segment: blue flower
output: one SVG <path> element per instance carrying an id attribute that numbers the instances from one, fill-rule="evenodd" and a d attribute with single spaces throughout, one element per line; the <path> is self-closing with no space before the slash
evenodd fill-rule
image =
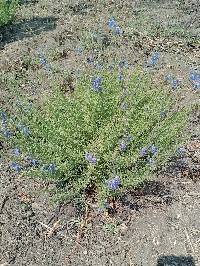
<path id="1" fill-rule="evenodd" d="M 158 61 L 160 57 L 160 54 L 157 52 L 155 52 L 147 62 L 147 66 L 154 66 Z"/>
<path id="2" fill-rule="evenodd" d="M 43 67 L 44 66 L 48 63 L 47 62 L 44 56 L 41 56 L 39 57 L 40 63 Z"/>
<path id="3" fill-rule="evenodd" d="M 27 127 L 24 126 L 22 130 L 20 131 L 22 132 L 24 136 L 29 136 L 31 134 Z"/>
<path id="4" fill-rule="evenodd" d="M 20 154 L 21 153 L 19 148 L 15 148 L 14 150 L 13 148 L 13 153 L 15 156 L 19 156 Z"/>
<path id="5" fill-rule="evenodd" d="M 132 136 L 130 135 L 126 136 L 121 140 L 121 141 L 119 145 L 120 152 L 121 151 L 125 151 L 127 147 L 127 146 L 132 140 Z"/>
<path id="6" fill-rule="evenodd" d="M 127 137 L 127 141 L 129 144 L 132 140 L 132 137 L 133 136 L 129 135 Z"/>
<path id="7" fill-rule="evenodd" d="M 157 60 L 154 60 L 150 58 L 147 62 L 147 66 L 154 66 L 157 62 Z"/>
<path id="8" fill-rule="evenodd" d="M 154 157 L 157 153 L 157 147 L 153 145 L 151 147 L 151 152 Z"/>
<path id="9" fill-rule="evenodd" d="M 4 137 L 9 138 L 13 135 L 12 134 L 9 130 L 7 130 L 3 131 L 3 133 Z"/>
<path id="10" fill-rule="evenodd" d="M 152 54 L 152 59 L 154 60 L 158 60 L 160 58 L 160 54 L 158 52 L 154 52 L 153 56 Z"/>
<path id="11" fill-rule="evenodd" d="M 124 142 L 126 141 L 122 141 L 119 145 L 120 151 L 125 151 L 127 146 L 128 145 Z"/>
<path id="12" fill-rule="evenodd" d="M 182 156 L 186 153 L 186 149 L 183 147 L 178 147 L 176 151 L 178 154 L 178 155 Z"/>
<path id="13" fill-rule="evenodd" d="M 28 107 L 23 109 L 24 112 L 26 113 L 32 108 L 33 104 L 33 103 L 34 102 L 30 101 L 29 100 Z"/>
<path id="14" fill-rule="evenodd" d="M 118 77 L 117 77 L 120 82 L 124 79 L 123 78 L 122 73 L 118 73 Z"/>
<path id="15" fill-rule="evenodd" d="M 112 29 L 117 26 L 117 25 L 116 21 L 112 18 L 110 19 L 109 19 L 107 24 L 110 29 Z"/>
<path id="16" fill-rule="evenodd" d="M 28 128 L 25 126 L 21 124 L 17 124 L 16 127 L 24 136 L 29 136 L 31 134 Z"/>
<path id="17" fill-rule="evenodd" d="M 119 176 L 114 176 L 116 177 L 112 179 L 107 181 L 106 182 L 108 188 L 114 191 L 115 190 L 119 187 L 120 183 L 120 179 Z"/>
<path id="18" fill-rule="evenodd" d="M 55 165 L 53 164 L 49 164 L 47 168 L 47 169 L 50 174 L 54 174 L 56 170 Z"/>
<path id="19" fill-rule="evenodd" d="M 82 54 L 83 53 L 83 49 L 81 47 L 77 47 L 75 50 L 75 52 L 79 53 L 77 54 Z"/>
<path id="20" fill-rule="evenodd" d="M 21 124 L 17 124 L 16 127 L 19 131 L 21 131 L 23 127 L 23 125 Z"/>
<path id="21" fill-rule="evenodd" d="M 114 29 L 114 33 L 118 35 L 122 34 L 122 31 L 120 27 L 118 26 L 117 25 Z"/>
<path id="22" fill-rule="evenodd" d="M 175 79 L 174 78 L 174 77 L 169 74 L 168 73 L 165 77 L 165 81 L 169 82 L 170 83 L 171 83 L 172 88 L 175 90 L 179 85 L 179 80 Z"/>
<path id="23" fill-rule="evenodd" d="M 92 164 L 96 164 L 97 160 L 93 155 L 92 153 L 87 152 L 85 155 L 85 159 Z"/>
<path id="24" fill-rule="evenodd" d="M 145 157 L 147 155 L 147 151 L 148 151 L 147 147 L 143 147 L 140 151 L 140 155 L 141 157 Z"/>
<path id="25" fill-rule="evenodd" d="M 148 65 L 153 66 L 155 66 L 158 61 L 158 59 L 152 59 L 152 58 L 148 61 Z"/>
<path id="26" fill-rule="evenodd" d="M 128 107 L 127 103 L 123 102 L 122 102 L 120 106 L 120 107 L 124 112 Z"/>
<path id="27" fill-rule="evenodd" d="M 200 81 L 199 81 L 194 84 L 194 89 L 200 89 Z"/>
<path id="28" fill-rule="evenodd" d="M 129 69 L 129 64 L 124 60 L 122 60 L 120 61 L 118 67 L 119 65 L 119 69 L 122 69 L 123 67 L 127 69 L 128 67 Z"/>
<path id="29" fill-rule="evenodd" d="M 93 91 L 98 92 L 99 92 L 103 89 L 101 87 L 102 83 L 102 79 L 99 77 L 95 78 L 92 80 L 92 87 Z"/>
<path id="30" fill-rule="evenodd" d="M 35 167 L 38 163 L 39 162 L 35 159 L 31 159 L 31 161 L 30 162 L 33 167 Z"/>
<path id="31" fill-rule="evenodd" d="M 120 64 L 118 65 L 121 70 L 124 66 L 125 62 L 125 61 L 126 60 L 122 60 L 118 63 Z"/>
<path id="32" fill-rule="evenodd" d="M 175 89 L 178 87 L 179 83 L 179 81 L 175 79 L 174 78 L 171 82 L 172 88 Z"/>
<path id="33" fill-rule="evenodd" d="M 22 102 L 18 100 L 16 103 L 17 106 L 26 113 L 32 108 L 33 102 L 31 101 L 28 102 L 28 106 L 26 107 L 25 108 L 25 104 Z"/>
<path id="34" fill-rule="evenodd" d="M 147 160 L 147 164 L 151 167 L 153 167 L 151 168 L 155 167 L 155 162 L 152 158 L 148 158 Z"/>
<path id="35" fill-rule="evenodd" d="M 24 104 L 22 104 L 24 103 L 18 100 L 16 103 L 17 106 L 22 109 Z"/>
<path id="36" fill-rule="evenodd" d="M 43 173 L 44 171 L 49 173 L 51 174 L 54 174 L 56 170 L 56 168 L 54 164 L 49 164 L 45 165 L 42 165 L 41 170 Z"/>
<path id="37" fill-rule="evenodd" d="M 34 167 L 38 164 L 38 161 L 36 159 L 32 159 L 30 156 L 26 156 L 25 158 L 24 156 L 24 160 L 28 162 L 29 162 L 30 165 Z"/>
<path id="38" fill-rule="evenodd" d="M 129 64 L 126 62 L 125 61 L 124 66 L 127 70 L 129 68 Z"/>
<path id="39" fill-rule="evenodd" d="M 21 167 L 18 163 L 14 162 L 12 162 L 10 166 L 10 168 L 14 170 L 19 173 L 21 171 Z"/>
<path id="40" fill-rule="evenodd" d="M 29 104 L 29 106 L 31 109 L 33 105 L 33 101 L 29 101 L 28 106 Z"/>
<path id="41" fill-rule="evenodd" d="M 31 159 L 31 157 L 29 156 L 25 156 L 24 159 L 26 161 L 30 161 Z"/>
<path id="42" fill-rule="evenodd" d="M 110 72 L 112 72 L 114 68 L 114 65 L 112 64 L 108 66 L 109 73 Z"/>
<path id="43" fill-rule="evenodd" d="M 111 29 L 112 30 L 114 34 L 120 35 L 122 32 L 121 28 L 119 27 L 114 19 L 109 19 L 107 24 L 110 30 Z"/>
<path id="44" fill-rule="evenodd" d="M 165 81 L 172 81 L 173 77 L 169 74 L 168 73 L 165 77 Z"/>
<path id="45" fill-rule="evenodd" d="M 160 114 L 160 116 L 162 119 L 166 117 L 167 116 L 167 112 L 165 111 L 161 111 Z"/>
<path id="46" fill-rule="evenodd" d="M 98 63 L 95 65 L 96 69 L 102 70 L 101 69 L 103 68 L 102 64 Z"/>
<path id="47" fill-rule="evenodd" d="M 2 123 L 6 123 L 6 117 L 7 119 L 6 114 L 3 110 L 1 113 L 1 115 Z"/>
<path id="48" fill-rule="evenodd" d="M 191 71 L 189 75 L 189 80 L 193 82 L 196 81 L 200 80 L 200 73 L 199 73 L 196 71 Z"/>
<path id="49" fill-rule="evenodd" d="M 160 57 L 160 54 L 157 52 L 155 52 L 147 62 L 147 66 L 154 66 L 158 61 Z"/>
<path id="50" fill-rule="evenodd" d="M 86 61 L 89 65 L 90 64 L 94 62 L 94 60 L 90 55 L 89 57 L 87 57 Z"/>

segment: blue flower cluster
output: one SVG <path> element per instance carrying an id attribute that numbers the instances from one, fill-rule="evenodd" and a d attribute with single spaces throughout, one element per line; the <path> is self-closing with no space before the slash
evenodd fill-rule
<path id="1" fill-rule="evenodd" d="M 6 123 L 6 119 L 7 117 L 5 112 L 3 111 L 1 112 L 1 116 L 2 124 L 5 125 Z"/>
<path id="2" fill-rule="evenodd" d="M 32 157 L 27 156 L 25 157 L 24 158 L 25 162 L 28 162 L 29 164 L 29 166 L 34 167 L 36 167 L 38 163 L 39 162 L 35 159 L 30 158 Z M 10 166 L 11 169 L 16 171 L 19 172 L 23 169 L 22 165 L 21 167 L 19 163 L 13 162 L 12 162 Z M 15 148 L 12 150 L 12 154 L 17 157 L 18 157 L 22 154 L 19 148 Z"/>
<path id="3" fill-rule="evenodd" d="M 75 50 L 76 53 L 80 55 L 83 53 L 83 48 L 81 47 L 76 47 Z"/>
<path id="4" fill-rule="evenodd" d="M 43 66 L 45 70 L 49 71 L 53 69 L 52 68 L 51 65 L 47 62 L 46 58 L 42 55 L 39 55 L 39 61 L 41 65 L 42 66 Z"/>
<path id="5" fill-rule="evenodd" d="M 125 151 L 130 142 L 131 142 L 132 138 L 129 134 L 128 136 L 123 138 L 120 143 L 119 146 L 120 151 L 123 151 L 121 152 Z"/>
<path id="6" fill-rule="evenodd" d="M 143 157 L 147 156 L 148 149 L 146 148 L 148 147 L 143 147 L 140 151 L 140 156 Z"/>
<path id="7" fill-rule="evenodd" d="M 56 172 L 56 168 L 54 164 L 50 163 L 52 164 L 42 165 L 41 170 L 41 172 L 47 172 L 51 174 L 54 174 Z"/>
<path id="8" fill-rule="evenodd" d="M 86 58 L 86 62 L 89 64 L 91 64 L 95 61 L 94 60 L 92 56 L 90 56 Z"/>
<path id="9" fill-rule="evenodd" d="M 143 147 L 140 151 L 140 156 L 143 157 L 149 156 L 148 155 L 149 151 L 151 155 L 154 156 L 157 154 L 158 150 L 156 146 L 154 145 L 149 146 L 151 147 Z"/>
<path id="10" fill-rule="evenodd" d="M 154 52 L 151 57 L 147 62 L 147 66 L 155 66 L 157 63 L 160 57 L 160 54 L 158 52 Z"/>
<path id="11" fill-rule="evenodd" d="M 93 164 L 96 164 L 97 160 L 93 154 L 88 152 L 85 154 L 85 158 L 89 163 Z"/>
<path id="12" fill-rule="evenodd" d="M 30 166 L 36 167 L 39 163 L 38 160 L 34 159 L 33 159 L 29 156 L 27 156 L 24 158 L 26 162 L 28 162 Z"/>
<path id="13" fill-rule="evenodd" d="M 119 72 L 117 78 L 120 82 L 123 81 L 123 76 L 121 72 Z"/>
<path id="14" fill-rule="evenodd" d="M 161 119 L 164 119 L 167 115 L 167 111 L 161 111 L 160 114 Z"/>
<path id="15" fill-rule="evenodd" d="M 102 90 L 102 78 L 100 77 L 96 77 L 98 78 L 94 78 L 92 81 L 92 90 L 96 92 L 101 92 Z"/>
<path id="16" fill-rule="evenodd" d="M 20 156 L 21 153 L 19 148 L 14 148 L 13 150 L 13 154 L 16 156 Z"/>
<path id="17" fill-rule="evenodd" d="M 119 176 L 115 176 L 113 179 L 109 180 L 106 181 L 106 184 L 108 188 L 114 191 L 115 190 L 119 187 L 120 183 L 120 179 Z"/>
<path id="18" fill-rule="evenodd" d="M 115 64 L 111 64 L 108 66 L 108 70 L 111 74 L 113 71 L 115 66 L 113 65 Z"/>
<path id="19" fill-rule="evenodd" d="M 22 168 L 21 167 L 18 163 L 14 162 L 12 162 L 10 166 L 11 169 L 14 170 L 19 173 L 20 172 Z"/>
<path id="20" fill-rule="evenodd" d="M 1 121 L 2 123 L 0 131 L 5 138 L 10 138 L 12 136 L 12 132 L 11 131 L 7 129 L 7 116 L 5 112 L 3 111 L 0 113 L 1 117 Z"/>
<path id="21" fill-rule="evenodd" d="M 41 172 L 46 172 L 50 174 L 54 174 L 56 172 L 56 168 L 54 164 L 48 164 L 46 165 L 42 165 L 40 169 Z M 26 162 L 28 162 L 30 167 L 35 167 L 39 164 L 37 160 L 27 156 L 27 157 L 24 158 Z M 13 170 L 14 170 L 19 173 L 23 168 L 19 163 L 13 162 L 10 164 L 10 168 Z M 14 155 L 18 156 L 17 154 Z M 19 150 L 18 151 L 19 153 Z M 19 154 L 20 156 L 20 153 Z"/>
<path id="22" fill-rule="evenodd" d="M 171 75 L 169 74 L 168 73 L 165 77 L 165 81 L 171 84 L 171 86 L 173 90 L 177 89 L 178 85 L 179 87 L 180 82 Z"/>
<path id="23" fill-rule="evenodd" d="M 0 130 L 3 134 L 4 136 L 8 138 L 12 136 L 12 133 L 8 130 L 7 129 L 7 116 L 5 112 L 3 110 L 1 113 L 0 111 L 0 116 L 2 123 L 1 130 Z M 24 136 L 28 136 L 31 134 L 28 128 L 25 126 L 21 124 L 17 124 L 16 127 L 17 130 L 21 132 Z M 43 165 L 41 168 L 42 171 L 47 171 L 51 174 L 55 173 L 56 169 L 55 165 L 53 164 L 49 164 L 47 165 Z M 14 161 L 10 165 L 10 169 L 11 169 L 19 173 L 23 168 L 20 164 Z M 39 164 L 37 160 L 28 156 L 23 159 L 28 162 L 29 162 L 30 165 L 34 167 L 38 165 Z M 17 157 L 21 156 L 21 152 L 19 148 L 15 147 L 17 148 L 12 149 L 12 154 Z M 24 106 L 23 105 L 20 101 L 18 104 L 18 105 L 20 108 Z M 15 119 L 12 119 L 12 122 L 15 123 Z M 30 108 L 32 105 L 30 102 L 29 104 Z"/>
<path id="24" fill-rule="evenodd" d="M 179 156 L 181 156 L 185 155 L 186 151 L 187 150 L 183 147 L 178 147 L 176 151 Z"/>
<path id="25" fill-rule="evenodd" d="M 189 80 L 192 82 L 194 89 L 200 89 L 200 73 L 199 73 L 196 71 L 191 71 L 189 74 Z"/>
<path id="26" fill-rule="evenodd" d="M 27 127 L 21 124 L 17 124 L 16 127 L 17 130 L 21 132 L 24 136 L 30 136 L 31 134 L 31 133 Z"/>
<path id="27" fill-rule="evenodd" d="M 29 101 L 27 106 L 24 105 L 24 103 L 18 100 L 16 104 L 20 109 L 26 113 L 32 108 L 33 102 L 31 101 Z"/>
<path id="28" fill-rule="evenodd" d="M 118 67 L 119 65 L 119 69 L 124 69 L 122 68 L 128 69 L 129 67 L 128 61 L 127 63 L 126 60 L 122 59 L 119 63 Z"/>
<path id="29" fill-rule="evenodd" d="M 102 70 L 103 69 L 103 65 L 101 63 L 97 62 L 95 65 L 95 68 L 99 70 Z"/>
<path id="30" fill-rule="evenodd" d="M 42 66 L 46 66 L 47 62 L 46 58 L 42 55 L 40 55 L 39 58 L 40 63 Z"/>
<path id="31" fill-rule="evenodd" d="M 112 30 L 113 33 L 117 35 L 123 34 L 122 33 L 122 31 L 120 27 L 118 26 L 116 21 L 112 18 L 110 19 L 109 19 L 107 24 L 109 29 Z"/>

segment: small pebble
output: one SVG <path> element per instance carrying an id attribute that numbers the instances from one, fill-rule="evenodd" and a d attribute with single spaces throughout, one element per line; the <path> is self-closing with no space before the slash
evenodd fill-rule
<path id="1" fill-rule="evenodd" d="M 84 250 L 83 253 L 85 255 L 89 254 L 88 253 L 87 250 Z"/>

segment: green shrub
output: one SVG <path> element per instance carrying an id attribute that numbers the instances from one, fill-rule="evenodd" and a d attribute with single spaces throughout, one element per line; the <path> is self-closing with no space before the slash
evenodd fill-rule
<path id="1" fill-rule="evenodd" d="M 99 198 L 104 199 L 110 195 L 115 195 L 129 188 L 135 187 L 146 179 L 151 178 L 155 169 L 165 163 L 184 139 L 183 131 L 186 123 L 188 112 L 185 108 L 179 108 L 173 91 L 169 91 L 165 88 L 159 88 L 153 85 L 148 77 L 138 70 L 130 78 L 123 72 L 123 80 L 119 81 L 118 73 L 114 69 L 113 73 L 102 71 L 99 75 L 101 79 L 96 79 L 96 84 L 91 85 L 91 77 L 83 76 L 77 84 L 75 91 L 67 96 L 57 88 L 53 94 L 45 96 L 40 107 L 34 107 L 21 118 L 16 121 L 17 129 L 11 128 L 15 130 L 14 145 L 22 151 L 22 158 L 28 155 L 37 160 L 38 164 L 27 171 L 31 175 L 54 180 L 58 187 L 62 188 L 60 196 L 69 199 L 85 194 L 86 189 L 91 188 L 96 192 Z"/>
<path id="2" fill-rule="evenodd" d="M 12 20 L 16 10 L 18 4 L 18 0 L 0 0 L 0 27 L 7 24 Z"/>

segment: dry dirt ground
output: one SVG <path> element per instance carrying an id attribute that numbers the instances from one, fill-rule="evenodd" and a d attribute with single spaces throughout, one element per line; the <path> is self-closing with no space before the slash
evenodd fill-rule
<path id="1" fill-rule="evenodd" d="M 50 203 L 48 189 L 54 187 L 53 183 L 35 180 L 10 173 L 7 159 L 1 156 L 0 166 L 0 266 L 15 265 L 45 266 L 49 265 L 98 266 L 196 266 L 200 265 L 200 148 L 199 133 L 200 117 L 198 109 L 193 115 L 188 129 L 192 136 L 187 145 L 187 150 L 183 158 L 173 158 L 168 166 L 158 172 L 156 179 L 125 195 L 116 204 L 115 209 L 109 209 L 107 213 L 99 213 L 91 203 L 84 211 L 81 202 L 70 204 L 63 203 L 56 206 Z M 162 83 L 165 74 L 171 73 L 179 79 L 182 84 L 178 90 L 181 102 L 191 103 L 199 101 L 199 95 L 188 82 L 189 69 L 199 69 L 200 57 L 199 41 L 200 37 L 200 9 L 197 1 L 124 1 L 94 0 L 90 1 L 60 0 L 22 1 L 13 25 L 0 29 L 0 71 L 0 108 L 11 112 L 9 103 L 16 100 L 15 91 L 35 101 L 40 100 L 43 91 L 50 90 L 52 86 L 64 86 L 65 74 L 70 74 L 73 80 L 83 71 L 91 71 L 93 68 L 125 58 L 132 67 L 138 64 L 142 66 L 152 52 L 156 50 L 161 53 L 161 60 L 155 68 L 149 70 L 155 82 Z M 107 29 L 107 20 L 114 16 L 123 30 L 122 36 L 112 36 Z M 43 68 L 38 62 L 40 55 L 47 59 L 47 67 Z M 0 138 L 0 152 L 4 153 L 7 145 Z M 77 47 L 83 48 L 82 53 Z"/>

